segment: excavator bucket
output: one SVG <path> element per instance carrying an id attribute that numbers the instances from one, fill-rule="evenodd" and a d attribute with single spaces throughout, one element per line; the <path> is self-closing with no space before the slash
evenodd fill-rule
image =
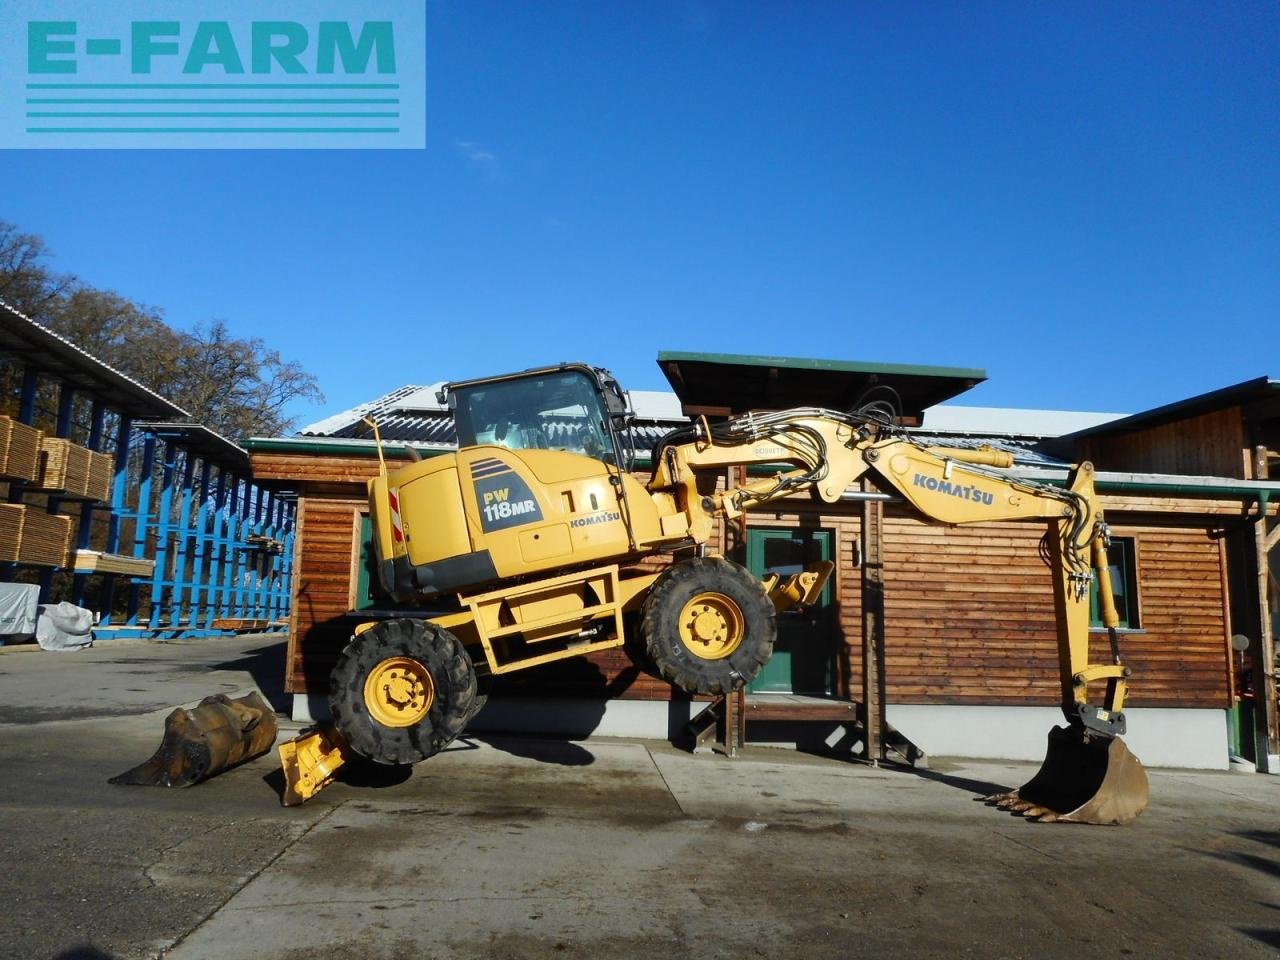
<path id="1" fill-rule="evenodd" d="M 257 691 L 235 699 L 220 695 L 205 698 L 195 708 L 176 708 L 166 719 L 164 736 L 158 749 L 149 760 L 111 779 L 111 784 L 183 787 L 198 783 L 239 764 L 258 757 L 270 749 L 276 739 L 278 727 L 274 713 Z"/>
<path id="2" fill-rule="evenodd" d="M 1136 818 L 1147 806 L 1149 790 L 1145 769 L 1120 738 L 1086 738 L 1081 730 L 1071 727 L 1056 727 L 1049 733 L 1047 754 L 1039 772 L 1015 792 L 987 797 L 987 803 L 1045 822 L 1068 822 L 1098 824 L 1126 824 Z"/>

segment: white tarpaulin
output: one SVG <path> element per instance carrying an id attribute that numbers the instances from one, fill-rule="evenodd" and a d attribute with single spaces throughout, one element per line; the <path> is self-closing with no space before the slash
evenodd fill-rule
<path id="1" fill-rule="evenodd" d="M 67 602 L 56 604 L 40 606 L 36 634 L 39 645 L 46 650 L 64 650 L 79 649 L 93 643 L 92 627 L 96 617 L 92 611 Z"/>
<path id="2" fill-rule="evenodd" d="M 0 636 L 19 636 L 26 638 L 36 631 L 37 620 L 37 607 L 40 588 L 34 584 L 6 583 L 0 585 Z"/>

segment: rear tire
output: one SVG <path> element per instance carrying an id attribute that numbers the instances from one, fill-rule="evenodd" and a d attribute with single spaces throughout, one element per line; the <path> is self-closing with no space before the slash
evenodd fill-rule
<path id="1" fill-rule="evenodd" d="M 663 677 L 689 693 L 718 695 L 738 689 L 754 679 L 771 656 L 776 635 L 776 612 L 760 581 L 739 565 L 722 558 L 697 558 L 674 564 L 655 582 L 642 608 L 640 631 L 646 652 Z"/>
<path id="2" fill-rule="evenodd" d="M 421 620 L 399 619 L 382 622 L 348 642 L 330 676 L 330 706 L 333 723 L 356 753 L 380 764 L 413 764 L 436 754 L 460 734 L 472 715 L 477 688 L 474 665 L 459 639 L 447 630 Z"/>

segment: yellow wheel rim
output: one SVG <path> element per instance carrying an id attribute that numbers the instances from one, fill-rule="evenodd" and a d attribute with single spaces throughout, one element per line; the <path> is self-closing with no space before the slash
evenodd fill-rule
<path id="1" fill-rule="evenodd" d="M 744 622 L 742 612 L 735 602 L 721 593 L 706 592 L 694 596 L 683 607 L 678 618 L 680 637 L 685 647 L 701 659 L 718 660 L 730 656 L 740 645 L 744 635 Z"/>
<path id="2" fill-rule="evenodd" d="M 410 657 L 393 657 L 380 662 L 370 671 L 364 686 L 364 700 L 370 716 L 379 723 L 388 727 L 407 727 L 418 723 L 427 716 L 434 700 L 435 688 L 430 672 L 424 664 Z"/>

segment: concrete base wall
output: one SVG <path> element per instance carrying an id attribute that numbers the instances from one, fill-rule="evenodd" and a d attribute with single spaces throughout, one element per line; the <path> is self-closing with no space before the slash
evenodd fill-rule
<path id="1" fill-rule="evenodd" d="M 930 755 L 999 759 L 1038 760 L 1044 757 L 1049 729 L 1064 722 L 1059 708 L 901 704 L 887 706 L 887 720 Z M 1147 766 L 1226 770 L 1230 766 L 1227 711 L 1212 709 L 1133 708 L 1126 711 L 1128 731 L 1123 738 L 1131 751 Z"/>
<path id="2" fill-rule="evenodd" d="M 1041 760 L 1044 756 L 1049 728 L 1064 723 L 1058 708 L 899 704 L 887 707 L 889 721 L 930 756 L 957 756 L 984 759 Z M 689 719 L 704 704 L 630 700 L 511 699 L 490 701 L 469 727 L 478 732 L 514 732 L 554 734 L 581 740 L 593 735 L 666 740 L 680 738 Z M 1124 739 L 1133 753 L 1147 766 L 1227 770 L 1229 745 L 1226 711 L 1211 709 L 1138 708 L 1127 711 L 1129 732 Z M 854 751 L 860 745 L 840 723 L 816 724 L 752 723 L 752 743 Z M 293 715 L 299 722 L 318 722 L 328 718 L 326 698 L 295 695 Z"/>

